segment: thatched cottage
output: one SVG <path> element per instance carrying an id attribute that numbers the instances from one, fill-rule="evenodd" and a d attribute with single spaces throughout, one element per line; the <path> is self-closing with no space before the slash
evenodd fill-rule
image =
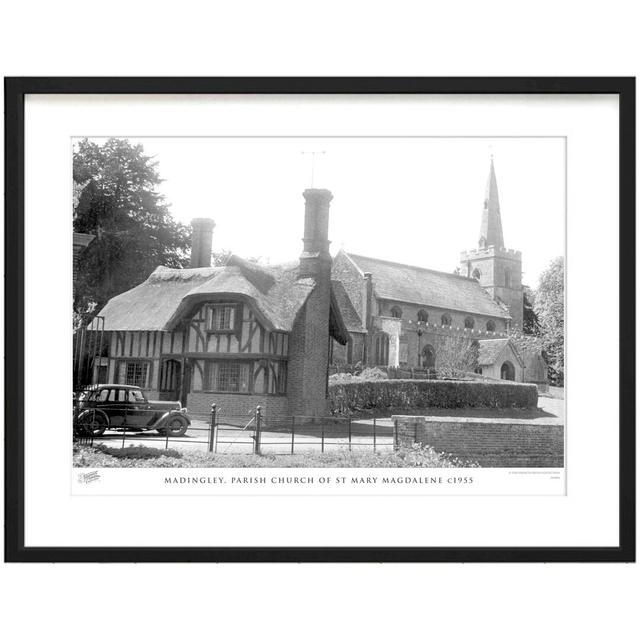
<path id="1" fill-rule="evenodd" d="M 347 301 L 342 285 L 332 282 L 328 235 L 330 192 L 323 189 L 308 189 L 304 192 L 305 208 L 303 251 L 297 263 L 263 267 L 233 255 L 225 266 L 212 267 L 210 263 L 212 242 L 213 221 L 201 218 L 193 221 L 191 269 L 172 269 L 160 266 L 140 285 L 111 299 L 100 313 L 109 342 L 106 381 L 137 385 L 145 389 L 150 397 L 178 399 L 194 413 L 206 412 L 214 401 L 225 414 L 246 414 L 260 404 L 268 418 L 275 418 L 287 415 L 318 415 L 327 413 L 327 384 L 331 340 L 345 346 L 350 336 L 340 310 L 339 300 Z"/>

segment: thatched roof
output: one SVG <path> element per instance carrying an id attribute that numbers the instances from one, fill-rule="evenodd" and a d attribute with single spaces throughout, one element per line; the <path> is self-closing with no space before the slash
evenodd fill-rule
<path id="1" fill-rule="evenodd" d="M 382 299 L 441 308 L 493 317 L 510 318 L 508 311 L 491 298 L 477 280 L 454 274 L 347 253 L 348 257 L 362 273 L 372 273 L 375 296 Z"/>
<path id="2" fill-rule="evenodd" d="M 111 299 L 98 315 L 104 317 L 104 331 L 135 331 L 172 330 L 198 303 L 225 299 L 248 301 L 267 328 L 279 331 L 290 331 L 297 315 L 315 286 L 315 280 L 308 278 L 297 279 L 298 263 L 269 266 L 263 266 L 232 256 L 225 267 L 178 269 L 159 267 L 140 285 Z M 334 325 L 340 328 L 340 339 L 348 339 L 341 317 Z"/>

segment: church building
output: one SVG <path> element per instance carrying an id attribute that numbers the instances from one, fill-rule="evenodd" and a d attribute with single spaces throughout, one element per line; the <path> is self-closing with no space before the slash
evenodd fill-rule
<path id="1" fill-rule="evenodd" d="M 471 361 L 477 373 L 493 378 L 546 383 L 546 369 L 539 350 L 531 347 L 524 354 L 514 337 L 522 333 L 523 317 L 522 256 L 519 251 L 505 248 L 496 176 L 492 157 L 490 165 L 482 214 L 478 247 L 462 253 L 458 273 L 450 273 L 339 251 L 333 261 L 332 278 L 343 285 L 348 301 L 341 304 L 358 329 L 350 331 L 350 339 L 346 346 L 333 345 L 332 363 L 426 369 L 436 371 L 447 367 L 454 368 L 457 360 L 467 369 Z"/>

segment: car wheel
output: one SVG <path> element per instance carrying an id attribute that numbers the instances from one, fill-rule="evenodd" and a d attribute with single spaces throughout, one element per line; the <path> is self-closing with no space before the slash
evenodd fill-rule
<path id="1" fill-rule="evenodd" d="M 169 436 L 178 437 L 183 436 L 186 432 L 189 425 L 183 418 L 176 417 L 169 420 L 164 427 L 158 429 L 159 432 L 164 435 L 167 435 L 167 431 Z"/>
<path id="2" fill-rule="evenodd" d="M 101 413 L 87 413 L 80 421 L 80 426 L 85 435 L 95 437 L 103 435 L 109 425 L 107 419 Z"/>

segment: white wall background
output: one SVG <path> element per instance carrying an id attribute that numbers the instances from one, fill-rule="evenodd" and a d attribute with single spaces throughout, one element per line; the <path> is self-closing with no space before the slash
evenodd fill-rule
<path id="1" fill-rule="evenodd" d="M 3 75 L 633 75 L 640 71 L 636 16 L 633 2 L 564 2 L 543 0 L 534 4 L 503 2 L 351 2 L 325 0 L 305 7 L 301 2 L 236 3 L 180 2 L 41 3 L 24 1 L 2 8 L 0 48 Z M 373 638 L 413 636 L 475 638 L 585 638 L 627 636 L 637 625 L 637 596 L 640 574 L 637 566 L 553 565 L 521 566 L 454 565 L 344 566 L 10 566 L 1 567 L 2 626 L 14 637 L 111 638 L 115 635 L 163 638 L 189 638 L 207 634 L 222 637 L 324 638 L 351 635 Z"/>

